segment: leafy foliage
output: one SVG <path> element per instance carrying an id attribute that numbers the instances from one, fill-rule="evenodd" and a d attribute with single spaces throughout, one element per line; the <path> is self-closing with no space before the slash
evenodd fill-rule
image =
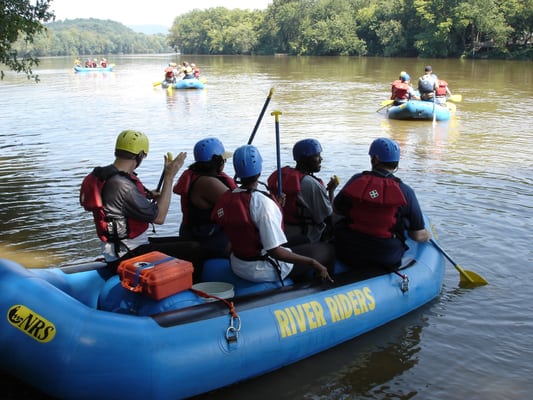
<path id="1" fill-rule="evenodd" d="M 54 14 L 48 11 L 50 4 L 50 0 L 40 0 L 36 2 L 27 0 L 4 0 L 0 2 L 2 8 L 0 11 L 0 63 L 5 65 L 16 72 L 23 72 L 27 74 L 28 79 L 33 78 L 38 82 L 38 76 L 33 75 L 32 67 L 39 65 L 39 61 L 36 57 L 26 56 L 20 57 L 18 51 L 12 46 L 17 40 L 21 40 L 25 43 L 32 43 L 35 36 L 46 30 L 42 23 L 54 19 Z M 5 74 L 3 70 L 0 70 L 0 79 L 3 79 Z"/>

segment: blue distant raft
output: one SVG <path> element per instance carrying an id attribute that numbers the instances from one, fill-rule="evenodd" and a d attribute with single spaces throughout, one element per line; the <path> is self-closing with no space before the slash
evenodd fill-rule
<path id="1" fill-rule="evenodd" d="M 419 244 L 409 240 L 405 266 L 398 273 L 379 274 L 349 270 L 338 264 L 334 283 L 281 284 L 280 282 L 255 284 L 236 277 L 231 271 L 228 260 L 216 258 L 205 263 L 203 280 L 232 283 L 234 290 L 231 298 L 209 301 L 189 289 L 156 301 L 122 287 L 117 276 L 110 273 L 103 263 L 89 263 L 58 268 L 28 269 L 10 260 L 0 259 L 0 368 L 52 397 L 62 399 L 174 399 L 190 397 L 261 375 L 306 358 L 363 334 L 415 310 L 436 298 L 441 291 L 445 261 L 440 252 L 429 243 Z"/>
<path id="2" fill-rule="evenodd" d="M 97 67 L 91 68 L 87 67 L 75 66 L 73 67 L 75 72 L 81 73 L 90 72 L 111 72 L 115 66 L 115 64 L 110 64 L 109 66 L 105 67 Z"/>
<path id="3" fill-rule="evenodd" d="M 180 79 L 175 81 L 177 82 L 173 83 L 169 83 L 166 81 L 162 81 L 161 85 L 163 89 L 168 89 L 170 85 L 171 89 L 204 89 L 204 84 L 201 79 L 193 78 L 189 79 Z"/>
<path id="4" fill-rule="evenodd" d="M 456 107 L 454 103 L 435 104 L 431 101 L 414 100 L 410 100 L 405 103 L 397 106 L 392 106 L 388 109 L 387 114 L 388 118 L 400 120 L 433 120 L 433 114 L 435 109 L 435 116 L 437 121 L 445 121 L 449 120 L 452 114 L 455 113 Z"/>

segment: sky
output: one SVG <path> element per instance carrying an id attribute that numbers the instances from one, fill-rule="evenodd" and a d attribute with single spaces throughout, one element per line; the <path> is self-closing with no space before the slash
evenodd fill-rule
<path id="1" fill-rule="evenodd" d="M 206 9 L 216 7 L 224 7 L 230 9 L 238 8 L 245 9 L 265 9 L 274 0 L 196 0 L 189 2 L 174 0 L 148 0 L 142 1 L 132 0 L 52 0 L 50 10 L 54 12 L 57 20 L 84 18 L 108 19 L 119 22 L 127 26 L 138 25 L 162 25 L 167 27 L 171 26 L 176 16 L 186 13 L 195 9 Z"/>

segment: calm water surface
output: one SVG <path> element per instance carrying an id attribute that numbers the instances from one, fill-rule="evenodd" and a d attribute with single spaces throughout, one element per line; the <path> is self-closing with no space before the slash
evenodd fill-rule
<path id="1" fill-rule="evenodd" d="M 39 68 L 40 84 L 10 73 L 0 84 L 0 224 L 0 256 L 14 259 L 32 268 L 94 259 L 99 250 L 90 216 L 77 204 L 80 181 L 94 166 L 112 163 L 115 136 L 123 129 L 138 129 L 150 135 L 150 154 L 138 171 L 147 187 L 156 187 L 165 152 L 189 151 L 186 164 L 192 162 L 193 143 L 206 136 L 217 136 L 232 150 L 247 142 L 271 87 L 276 91 L 253 142 L 261 150 L 268 173 L 276 168 L 275 129 L 271 110 L 281 110 L 280 123 L 282 164 L 292 164 L 291 149 L 295 141 L 308 136 L 319 139 L 324 147 L 321 177 L 337 174 L 343 183 L 355 172 L 368 168 L 367 147 L 375 137 L 389 136 L 401 143 L 402 159 L 398 175 L 414 187 L 424 210 L 430 218 L 442 245 L 461 267 L 476 271 L 490 282 L 488 286 L 471 290 L 458 288 L 459 273 L 449 264 L 441 297 L 412 314 L 339 347 L 269 375 L 200 397 L 204 399 L 270 399 L 274 390 L 278 399 L 529 399 L 533 386 L 530 375 L 533 368 L 531 295 L 532 257 L 531 251 L 533 151 L 533 65 L 529 62 L 346 58 L 236 57 L 124 57 L 109 61 L 117 63 L 114 73 L 73 74 L 70 59 L 44 59 Z M 432 126 L 431 122 L 388 121 L 384 110 L 376 113 L 381 101 L 388 98 L 390 83 L 403 69 L 416 78 L 430 62 L 436 74 L 447 80 L 453 93 L 464 96 L 452 120 Z M 161 79 L 166 62 L 196 61 L 207 81 L 204 91 L 166 91 L 152 85 Z M 5 374 L 0 377 L 0 392 L 3 398 L 46 398 Z M 178 198 L 174 199 L 166 225 L 157 229 L 157 235 L 175 235 L 181 219 Z M 234 174 L 230 162 L 226 172 Z"/>

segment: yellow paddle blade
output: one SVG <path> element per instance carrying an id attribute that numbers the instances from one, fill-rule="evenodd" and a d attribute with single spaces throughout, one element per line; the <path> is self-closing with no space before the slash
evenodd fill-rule
<path id="1" fill-rule="evenodd" d="M 158 81 L 160 82 L 154 82 L 153 85 L 154 87 L 158 86 L 162 84 L 162 81 Z"/>
<path id="2" fill-rule="evenodd" d="M 460 281 L 459 286 L 463 288 L 471 288 L 473 287 L 486 285 L 489 283 L 485 279 L 478 274 L 472 271 L 467 270 L 459 269 L 460 273 Z M 458 265 L 456 265 L 456 268 L 459 267 Z"/>
<path id="3" fill-rule="evenodd" d="M 461 102 L 462 100 L 462 95 L 458 94 L 459 95 L 453 95 L 448 98 L 448 100 L 455 102 Z"/>
<path id="4" fill-rule="evenodd" d="M 382 106 L 392 105 L 394 102 L 394 100 L 389 100 L 391 99 L 383 101 L 381 103 Z"/>

